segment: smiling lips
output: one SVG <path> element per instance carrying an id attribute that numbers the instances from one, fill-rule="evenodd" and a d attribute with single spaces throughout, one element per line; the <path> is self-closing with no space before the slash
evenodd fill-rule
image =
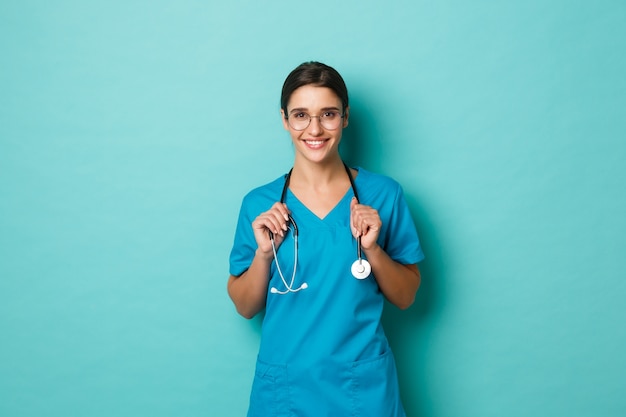
<path id="1" fill-rule="evenodd" d="M 319 148 L 323 146 L 327 140 L 328 139 L 324 140 L 303 140 L 306 145 L 310 148 L 315 148 L 315 149 Z"/>

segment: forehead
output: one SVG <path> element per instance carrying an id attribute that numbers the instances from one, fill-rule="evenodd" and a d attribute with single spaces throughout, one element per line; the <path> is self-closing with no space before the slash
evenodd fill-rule
<path id="1" fill-rule="evenodd" d="M 311 110 L 327 108 L 336 108 L 341 109 L 341 101 L 332 89 L 326 87 L 322 87 L 310 85 L 306 85 L 294 90 L 289 100 L 288 107 L 289 110 L 297 108 L 300 109 L 307 109 Z"/>

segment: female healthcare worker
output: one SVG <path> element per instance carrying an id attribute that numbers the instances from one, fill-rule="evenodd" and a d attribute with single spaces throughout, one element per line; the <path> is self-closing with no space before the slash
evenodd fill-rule
<path id="1" fill-rule="evenodd" d="M 260 346 L 248 413 L 249 417 L 296 416 L 300 417 L 349 416 L 397 417 L 405 415 L 400 399 L 395 362 L 381 324 L 384 298 L 403 309 L 411 305 L 421 282 L 417 263 L 424 258 L 412 219 L 399 184 L 392 179 L 360 168 L 348 168 L 341 159 L 338 148 L 349 119 L 348 93 L 343 79 L 335 69 L 319 62 L 307 62 L 297 67 L 288 76 L 282 88 L 281 111 L 284 128 L 289 132 L 296 153 L 293 168 L 289 173 L 248 193 L 243 199 L 231 253 L 228 292 L 240 314 L 248 319 L 265 309 Z"/>

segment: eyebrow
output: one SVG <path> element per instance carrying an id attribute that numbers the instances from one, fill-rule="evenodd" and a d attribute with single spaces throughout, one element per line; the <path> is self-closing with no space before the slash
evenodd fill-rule
<path id="1" fill-rule="evenodd" d="M 295 108 L 289 111 L 290 115 L 291 113 L 302 112 L 308 112 L 308 109 L 306 108 Z M 332 110 L 339 111 L 341 110 L 337 107 L 333 106 L 329 107 L 325 107 L 320 109 L 320 111 L 327 111 Z"/>

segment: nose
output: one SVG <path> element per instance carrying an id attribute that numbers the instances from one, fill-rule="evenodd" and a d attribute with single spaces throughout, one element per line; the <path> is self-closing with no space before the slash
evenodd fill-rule
<path id="1" fill-rule="evenodd" d="M 311 118 L 309 128 L 309 132 L 313 135 L 318 135 L 322 133 L 323 132 L 323 128 L 321 124 L 321 120 L 319 116 L 311 116 Z"/>

